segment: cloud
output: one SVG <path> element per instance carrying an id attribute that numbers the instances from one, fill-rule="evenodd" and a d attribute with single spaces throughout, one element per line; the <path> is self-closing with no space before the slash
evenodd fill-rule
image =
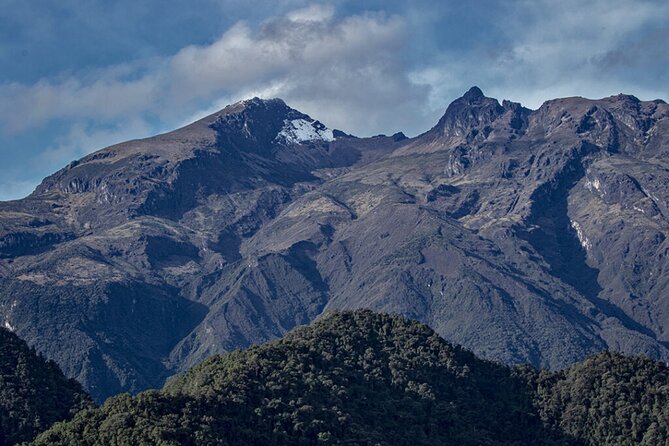
<path id="1" fill-rule="evenodd" d="M 619 0 L 594 1 L 585 3 L 569 0 L 559 4 L 545 1 L 534 3 L 525 10 L 525 24 L 516 23 L 511 31 L 518 33 L 520 37 L 514 44 L 504 68 L 518 74 L 523 70 L 534 85 L 568 83 L 576 79 L 587 81 L 593 80 L 592 84 L 619 80 L 619 72 L 607 70 L 601 62 L 606 55 L 617 51 L 636 36 L 645 34 L 655 26 L 662 23 L 669 13 L 669 4 L 660 4 L 642 1 Z"/>
<path id="2" fill-rule="evenodd" d="M 332 125 L 363 134 L 399 126 L 403 122 L 402 111 L 408 104 L 415 109 L 427 96 L 426 88 L 411 82 L 403 65 L 402 54 L 407 38 L 406 22 L 400 16 L 388 16 L 382 13 L 363 13 L 336 19 L 333 6 L 312 5 L 266 21 L 256 28 L 240 21 L 209 45 L 189 45 L 170 57 L 150 62 L 142 61 L 60 80 L 43 80 L 31 85 L 14 83 L 0 86 L 0 122 L 5 132 L 22 132 L 57 119 L 95 121 L 124 119 L 128 116 L 155 116 L 168 123 L 181 119 L 203 104 L 220 103 L 219 98 L 242 98 L 254 92 L 269 93 L 306 108 L 305 112 L 314 114 Z"/>
<path id="3" fill-rule="evenodd" d="M 150 103 L 156 99 L 156 81 L 150 74 L 137 80 L 126 81 L 107 75 L 89 84 L 72 77 L 60 82 L 42 80 L 30 86 L 14 83 L 0 87 L 0 119 L 5 132 L 21 132 L 45 124 L 54 119 L 83 118 L 92 118 L 98 120 L 121 117 L 127 114 L 145 111 Z"/>
<path id="4" fill-rule="evenodd" d="M 461 91 L 467 82 L 481 84 L 486 92 L 495 96 L 519 101 L 533 108 L 539 107 L 544 100 L 559 97 L 580 95 L 590 97 L 602 97 L 622 92 L 639 95 L 642 99 L 666 98 L 669 91 L 665 83 L 657 81 L 659 72 L 669 76 L 669 47 L 659 43 L 666 34 L 666 21 L 669 17 L 669 3 L 653 1 L 613 0 L 583 2 L 574 0 L 557 2 L 545 0 L 508 2 L 496 19 L 505 24 L 499 31 L 499 45 L 476 48 L 466 54 L 446 50 L 441 54 L 439 62 L 412 73 L 432 87 L 432 102 L 452 97 L 452 90 L 443 87 L 449 81 Z M 657 79 L 648 78 L 651 72 Z"/>
<path id="5" fill-rule="evenodd" d="M 662 2 L 619 0 L 583 2 L 572 0 L 561 2 L 520 0 L 487 7 L 473 18 L 469 9 L 463 11 L 451 6 L 428 8 L 422 1 L 405 15 L 365 12 L 339 16 L 332 5 L 314 4 L 268 19 L 255 26 L 241 20 L 209 44 L 189 45 L 169 56 L 131 62 L 89 72 L 78 72 L 64 78 L 43 79 L 33 84 L 12 83 L 0 85 L 0 127 L 6 132 L 22 132 L 55 120 L 106 122 L 136 118 L 153 118 L 169 126 L 201 111 L 255 94 L 278 96 L 333 126 L 362 135 L 399 129 L 414 133 L 428 128 L 450 101 L 476 83 L 487 92 L 537 107 L 545 99 L 567 95 L 603 96 L 624 91 L 641 95 L 667 95 L 666 85 L 653 81 L 641 66 L 656 63 L 653 71 L 666 73 L 667 49 L 656 43 L 669 12 L 669 4 Z M 434 37 L 442 43 L 438 48 L 428 41 L 444 19 L 449 19 L 449 29 Z M 414 53 L 421 53 L 422 61 L 414 60 Z M 650 80 L 641 86 L 638 79 Z"/>
<path id="6" fill-rule="evenodd" d="M 31 163 L 34 167 L 46 165 L 57 166 L 66 164 L 87 154 L 96 149 L 103 148 L 118 142 L 150 136 L 153 128 L 142 119 L 133 118 L 106 128 L 92 127 L 79 123 L 73 125 L 68 131 L 66 135 L 58 137 L 52 144 L 32 158 Z"/>
<path id="7" fill-rule="evenodd" d="M 287 19 L 293 22 L 323 22 L 330 21 L 334 15 L 334 7 L 331 5 L 317 5 L 310 5 L 304 8 L 293 10 L 286 15 Z"/>

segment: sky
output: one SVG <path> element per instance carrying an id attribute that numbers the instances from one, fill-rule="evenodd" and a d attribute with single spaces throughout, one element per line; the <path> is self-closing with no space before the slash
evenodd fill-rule
<path id="1" fill-rule="evenodd" d="M 536 110 L 547 99 L 570 96 L 603 97 L 625 92 L 644 100 L 669 98 L 669 2 L 665 0 L 432 0 L 395 1 L 203 0 L 178 1 L 164 0 L 0 0 L 0 193 L 0 201 L 27 196 L 43 178 L 76 159 L 110 144 L 172 130 L 242 99 L 253 97 L 281 97 L 291 106 L 334 128 L 361 136 L 402 131 L 411 137 L 433 127 L 449 103 L 475 84 L 488 96 L 515 101 Z"/>

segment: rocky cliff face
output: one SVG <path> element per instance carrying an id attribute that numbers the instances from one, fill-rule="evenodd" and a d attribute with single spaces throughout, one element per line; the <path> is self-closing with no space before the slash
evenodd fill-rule
<path id="1" fill-rule="evenodd" d="M 669 359 L 669 314 L 667 260 L 669 216 L 669 106 L 661 101 L 643 102 L 625 95 L 596 100 L 569 98 L 550 101 L 534 112 L 509 101 L 498 102 L 474 88 L 450 105 L 441 121 L 425 134 L 409 139 L 400 134 L 359 139 L 329 128 L 277 100 L 245 100 L 177 131 L 144 140 L 126 142 L 91 154 L 46 179 L 29 198 L 0 204 L 0 320 L 85 384 L 98 400 L 122 390 L 134 391 L 160 385 L 165 378 L 212 354 L 274 338 L 332 308 L 367 308 L 396 312 L 427 322 L 446 338 L 489 358 L 555 368 L 605 348 Z"/>

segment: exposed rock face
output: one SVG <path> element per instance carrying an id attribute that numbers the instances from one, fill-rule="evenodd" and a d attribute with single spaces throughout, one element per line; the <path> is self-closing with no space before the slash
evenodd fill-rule
<path id="1" fill-rule="evenodd" d="M 90 155 L 47 178 L 29 198 L 0 204 L 0 315 L 3 321 L 81 382 L 99 399 L 117 392 L 159 386 L 166 377 L 216 353 L 278 337 L 296 325 L 309 322 L 328 308 L 367 308 L 397 312 L 428 323 L 447 339 L 461 344 L 490 359 L 552 367 L 563 366 L 605 348 L 669 359 L 669 283 L 666 234 L 669 229 L 669 106 L 661 101 L 643 102 L 625 95 L 596 100 L 569 98 L 550 101 L 534 112 L 512 102 L 487 98 L 476 86 L 451 105 L 437 125 L 423 135 L 408 139 L 402 134 L 360 139 L 327 127 L 278 100 L 245 100 L 179 130 L 152 138 L 115 145 Z"/>

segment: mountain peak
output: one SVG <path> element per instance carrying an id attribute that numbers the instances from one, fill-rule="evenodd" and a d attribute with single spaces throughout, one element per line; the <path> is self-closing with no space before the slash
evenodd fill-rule
<path id="1" fill-rule="evenodd" d="M 437 125 L 438 128 L 442 134 L 450 136 L 464 136 L 472 129 L 480 126 L 484 126 L 489 124 L 506 111 L 496 99 L 485 96 L 480 88 L 475 86 L 471 88 L 461 97 L 452 102 L 448 107 Z"/>
<path id="2" fill-rule="evenodd" d="M 261 98 L 257 96 L 249 99 L 242 100 L 237 103 L 246 107 L 255 106 L 279 106 L 288 107 L 284 100 L 280 98 Z"/>
<path id="3" fill-rule="evenodd" d="M 327 128 L 324 124 L 297 110 L 292 108 L 279 98 L 265 99 L 255 97 L 235 103 L 229 112 L 219 114 L 210 127 L 217 131 L 219 140 L 229 141 L 234 140 L 239 147 L 245 147 L 249 151 L 257 151 L 258 146 L 271 149 L 275 143 L 292 144 L 299 144 L 311 141 L 321 141 L 330 142 L 334 140 L 333 130 Z"/>
<path id="4" fill-rule="evenodd" d="M 262 111 L 271 111 L 273 115 L 288 113 L 295 111 L 285 103 L 285 101 L 279 98 L 267 98 L 251 97 L 253 98 L 244 99 L 229 105 L 205 119 L 212 117 L 220 118 L 221 116 L 228 115 L 248 115 L 249 113 L 253 114 Z"/>
<path id="5" fill-rule="evenodd" d="M 471 103 L 478 101 L 484 98 L 485 98 L 485 96 L 480 88 L 476 86 L 473 86 L 463 95 L 461 99 L 463 99 L 468 102 Z"/>

